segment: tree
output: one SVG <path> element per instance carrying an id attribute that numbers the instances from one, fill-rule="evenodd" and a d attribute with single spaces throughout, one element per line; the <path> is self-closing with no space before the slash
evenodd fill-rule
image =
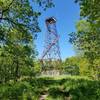
<path id="1" fill-rule="evenodd" d="M 63 63 L 63 67 L 65 75 L 66 74 L 75 75 L 79 75 L 80 74 L 79 69 L 80 67 L 78 63 L 79 63 L 79 57 L 69 57 L 71 58 L 66 58 L 66 59 Z"/>
<path id="2" fill-rule="evenodd" d="M 78 2 L 80 6 L 80 15 L 82 20 L 77 23 L 77 31 L 76 33 L 74 32 L 70 34 L 70 41 L 78 50 L 82 51 L 82 53 L 87 59 L 88 57 L 88 59 L 90 63 L 90 68 L 93 72 L 93 76 L 95 79 L 97 75 L 96 74 L 98 70 L 98 69 L 95 65 L 94 61 L 96 60 L 94 59 L 98 59 L 99 61 L 100 57 L 100 23 L 99 25 L 100 21 L 100 14 L 99 12 L 100 8 L 99 4 L 100 6 L 100 1 L 98 0 L 90 0 L 92 1 L 86 0 L 76 0 L 76 2 Z M 97 64 L 100 66 L 100 63 Z"/>
<path id="3" fill-rule="evenodd" d="M 90 63 L 89 63 L 88 59 L 84 58 L 86 57 L 78 56 L 72 56 L 74 57 L 66 58 L 66 59 L 63 63 L 64 73 L 72 75 L 76 75 L 85 76 L 91 78 L 92 73 L 90 69 L 89 68 Z"/>
<path id="4" fill-rule="evenodd" d="M 22 73 L 22 72 L 24 68 L 28 67 L 29 70 L 34 69 L 31 67 L 34 67 L 34 61 L 36 54 L 34 43 L 34 39 L 36 32 L 39 32 L 40 30 L 38 23 L 38 17 L 39 17 L 41 13 L 34 10 L 30 4 L 30 2 L 35 2 L 45 9 L 53 6 L 52 1 L 50 0 L 32 0 L 34 1 L 26 0 L 0 0 L 0 70 L 0 80 L 1 82 L 5 82 L 10 80 L 12 79 L 17 80 L 19 76 L 20 78 Z"/>

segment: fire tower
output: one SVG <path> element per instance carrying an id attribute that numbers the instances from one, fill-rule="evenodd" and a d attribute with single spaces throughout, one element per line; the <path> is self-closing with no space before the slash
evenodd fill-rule
<path id="1" fill-rule="evenodd" d="M 56 25 L 56 19 L 53 17 L 49 17 L 51 18 L 47 18 L 45 21 L 47 29 L 47 31 L 45 35 L 45 42 L 44 49 L 41 61 L 42 63 L 42 68 L 46 70 L 55 69 L 59 69 L 61 64 L 60 47 L 59 49 L 59 35 L 57 34 Z"/>

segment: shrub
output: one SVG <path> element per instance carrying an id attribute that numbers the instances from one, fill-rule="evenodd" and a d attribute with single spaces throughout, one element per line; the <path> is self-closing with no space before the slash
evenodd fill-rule
<path id="1" fill-rule="evenodd" d="M 97 81 L 84 78 L 80 77 L 68 77 L 58 78 L 42 77 L 40 78 L 34 78 L 30 79 L 28 78 L 24 80 L 20 80 L 19 82 L 13 83 L 1 84 L 0 87 L 0 100 L 15 100 L 13 99 L 20 100 L 40 100 L 38 99 L 42 96 L 40 95 L 48 94 L 48 98 L 47 96 L 46 100 L 67 100 L 64 98 L 71 98 L 71 100 L 100 100 L 100 81 Z"/>

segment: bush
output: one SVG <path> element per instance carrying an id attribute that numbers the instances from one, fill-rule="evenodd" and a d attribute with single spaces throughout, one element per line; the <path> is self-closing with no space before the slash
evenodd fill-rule
<path id="1" fill-rule="evenodd" d="M 47 94 L 46 100 L 67 100 L 64 98 L 71 98 L 71 100 L 100 100 L 100 81 L 89 80 L 89 79 L 78 77 L 70 77 L 58 78 L 43 77 L 39 78 L 35 78 L 22 80 L 20 82 L 4 84 L 5 85 L 1 84 L 0 87 L 0 100 L 31 100 L 39 100 L 40 96 L 44 94 Z"/>

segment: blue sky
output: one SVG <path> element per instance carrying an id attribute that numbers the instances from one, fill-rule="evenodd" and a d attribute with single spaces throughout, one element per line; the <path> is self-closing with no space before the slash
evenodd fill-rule
<path id="1" fill-rule="evenodd" d="M 57 29 L 58 33 L 60 36 L 60 44 L 61 58 L 64 59 L 68 57 L 74 56 L 75 54 L 75 52 L 72 45 L 68 42 L 69 38 L 68 34 L 72 32 L 73 32 L 77 31 L 75 29 L 75 25 L 76 23 L 79 19 L 79 6 L 73 2 L 75 1 L 73 0 L 54 0 L 55 6 L 54 8 L 51 8 L 46 11 L 43 11 L 42 14 L 39 19 L 39 23 L 41 30 L 40 34 L 39 32 L 38 35 L 36 42 L 35 40 L 37 50 L 39 54 L 38 57 L 38 58 L 42 58 L 41 57 L 44 47 L 44 37 L 46 32 L 45 19 L 49 17 L 54 16 L 57 20 Z"/>

